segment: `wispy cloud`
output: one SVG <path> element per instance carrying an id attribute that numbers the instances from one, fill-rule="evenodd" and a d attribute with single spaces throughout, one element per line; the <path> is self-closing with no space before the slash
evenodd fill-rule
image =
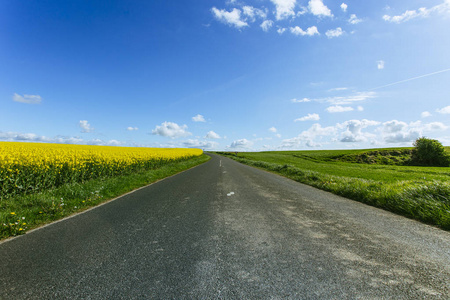
<path id="1" fill-rule="evenodd" d="M 292 99 L 291 98 L 291 102 L 296 103 L 304 103 L 311 102 L 311 100 L 307 98 L 299 99 L 294 99 L 296 98 Z"/>
<path id="2" fill-rule="evenodd" d="M 312 114 L 308 114 L 308 115 L 294 120 L 294 122 L 309 121 L 316 121 L 320 120 L 320 116 L 318 114 L 314 113 Z"/>
<path id="3" fill-rule="evenodd" d="M 343 35 L 344 32 L 341 27 L 336 27 L 338 28 L 326 31 L 325 35 L 329 38 L 339 37 L 339 36 Z"/>
<path id="4" fill-rule="evenodd" d="M 62 136 L 50 137 L 42 136 L 32 133 L 7 132 L 0 132 L 0 140 L 7 141 L 30 142 L 52 143 L 63 144 L 71 144 L 94 145 L 101 145 L 116 146 L 125 144 L 119 141 L 115 140 L 104 141 L 99 139 L 85 140 L 79 137 Z"/>
<path id="5" fill-rule="evenodd" d="M 362 19 L 357 18 L 356 14 L 351 14 L 351 15 L 348 21 L 350 24 L 355 25 L 363 21 L 362 20 Z"/>
<path id="6" fill-rule="evenodd" d="M 442 73 L 450 71 L 450 68 L 439 71 L 422 75 L 399 81 L 381 86 L 374 88 L 373 88 L 368 91 L 371 91 L 387 87 L 399 84 L 426 77 Z"/>
<path id="7" fill-rule="evenodd" d="M 239 29 L 248 26 L 248 23 L 242 20 L 241 17 L 241 10 L 235 8 L 231 11 L 229 12 L 223 9 L 220 10 L 215 7 L 214 6 L 211 10 L 216 19 L 227 24 L 231 26 L 233 26 Z"/>
<path id="8" fill-rule="evenodd" d="M 286 30 L 286 28 L 278 28 L 277 31 L 280 35 L 284 33 Z"/>
<path id="9" fill-rule="evenodd" d="M 266 19 L 267 17 L 267 13 L 263 10 L 249 6 L 243 6 L 243 14 L 252 22 L 256 21 L 256 17 L 263 18 L 261 19 Z"/>
<path id="10" fill-rule="evenodd" d="M 267 20 L 263 21 L 261 25 L 260 25 L 263 31 L 268 32 L 271 27 L 273 26 L 274 22 L 271 20 Z"/>
<path id="11" fill-rule="evenodd" d="M 441 109 L 437 109 L 436 111 L 441 114 L 450 114 L 450 106 L 447 106 Z"/>
<path id="12" fill-rule="evenodd" d="M 93 130 L 95 129 L 91 127 L 91 126 L 87 120 L 80 120 L 79 123 L 79 125 L 82 129 L 82 133 L 87 133 L 95 131 Z"/>
<path id="13" fill-rule="evenodd" d="M 13 97 L 13 101 L 22 103 L 31 104 L 38 104 L 42 102 L 42 100 L 41 96 L 37 95 L 28 95 L 26 94 L 22 96 L 16 93 L 14 93 Z"/>
<path id="14" fill-rule="evenodd" d="M 323 98 L 311 99 L 312 101 L 329 103 L 333 105 L 347 105 L 356 102 L 364 101 L 368 99 L 375 98 L 377 93 L 373 92 L 369 91 L 370 92 L 357 92 L 347 96 L 341 96 L 329 97 Z"/>
<path id="15" fill-rule="evenodd" d="M 296 0 L 271 0 L 271 2 L 275 5 L 276 9 L 276 19 L 278 20 L 282 20 L 291 17 L 295 16 L 295 11 L 294 11 L 296 4 Z"/>
<path id="16" fill-rule="evenodd" d="M 333 88 L 328 90 L 329 92 L 340 91 L 344 91 L 349 89 L 346 87 L 340 87 L 338 88 Z"/>
<path id="17" fill-rule="evenodd" d="M 421 118 L 426 118 L 431 116 L 433 115 L 429 112 L 427 111 L 425 111 L 421 113 Z"/>
<path id="18" fill-rule="evenodd" d="M 386 15 L 383 16 L 383 20 L 394 23 L 400 23 L 408 21 L 413 19 L 420 18 L 424 18 L 428 17 L 434 13 L 443 13 L 450 14 L 450 0 L 446 0 L 441 4 L 437 5 L 430 8 L 422 7 L 416 10 L 406 10 L 403 14 L 394 16 Z"/>
<path id="19" fill-rule="evenodd" d="M 355 110 L 351 107 L 345 107 L 337 105 L 335 106 L 331 106 L 326 109 L 327 112 L 332 113 L 338 113 L 351 111 Z"/>
<path id="20" fill-rule="evenodd" d="M 204 118 L 205 117 L 199 114 L 193 117 L 192 118 L 193 121 L 196 122 L 206 122 Z"/>
<path id="21" fill-rule="evenodd" d="M 197 139 L 189 139 L 183 142 L 183 146 L 190 148 L 194 148 L 211 149 L 216 149 L 219 147 L 219 143 L 211 141 L 201 141 Z"/>

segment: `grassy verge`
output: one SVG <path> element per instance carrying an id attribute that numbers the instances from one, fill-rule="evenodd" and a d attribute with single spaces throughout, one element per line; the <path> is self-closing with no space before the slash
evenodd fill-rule
<path id="1" fill-rule="evenodd" d="M 437 168 L 419 168 L 378 166 L 355 164 L 320 162 L 316 162 L 312 164 L 310 160 L 299 158 L 298 154 L 280 153 L 269 153 L 240 153 L 239 156 L 227 155 L 237 161 L 245 164 L 267 170 L 326 191 L 377 207 L 448 230 L 450 230 L 450 184 L 448 180 L 448 170 L 433 170 Z M 391 179 L 396 172 L 401 172 L 401 179 Z M 287 161 L 293 161 L 296 165 L 283 163 Z M 347 175 L 345 176 L 334 175 L 338 173 Z M 371 175 L 378 180 L 370 179 Z M 359 172 L 352 173 L 357 168 Z M 315 166 L 322 172 L 316 171 Z M 383 171 L 383 177 L 379 171 Z M 373 170 L 375 174 L 371 174 Z"/>
<path id="2" fill-rule="evenodd" d="M 187 160 L 169 163 L 157 169 L 132 174 L 106 178 L 93 179 L 84 183 L 66 184 L 57 188 L 39 193 L 9 198 L 0 202 L 0 239 L 22 234 L 29 230 L 84 210 L 148 184 L 175 174 L 210 160 L 210 156 L 204 155 Z"/>

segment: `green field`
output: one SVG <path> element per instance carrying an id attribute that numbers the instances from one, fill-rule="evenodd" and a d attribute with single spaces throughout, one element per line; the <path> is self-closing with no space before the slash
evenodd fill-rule
<path id="1" fill-rule="evenodd" d="M 240 152 L 237 156 L 233 153 L 220 153 L 243 163 L 271 171 L 293 179 L 345 197 L 401 214 L 449 230 L 450 226 L 450 167 L 424 167 L 401 165 L 407 162 L 412 148 L 393 148 L 391 149 L 342 150 L 305 151 L 253 152 Z"/>

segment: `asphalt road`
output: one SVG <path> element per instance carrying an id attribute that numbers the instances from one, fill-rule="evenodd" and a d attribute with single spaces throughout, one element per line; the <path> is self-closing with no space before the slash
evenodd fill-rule
<path id="1" fill-rule="evenodd" d="M 214 155 L 207 163 L 124 196 L 97 208 L 0 244 L 0 299 L 358 299 L 450 299 L 450 233 L 353 201 L 324 192 L 266 172 L 243 165 L 226 158 Z"/>

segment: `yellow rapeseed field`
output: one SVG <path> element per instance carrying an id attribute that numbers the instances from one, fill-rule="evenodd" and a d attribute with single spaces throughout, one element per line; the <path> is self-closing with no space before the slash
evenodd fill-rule
<path id="1" fill-rule="evenodd" d="M 0 142 L 0 198 L 4 198 L 19 194 L 29 193 L 55 187 L 65 183 L 81 182 L 95 178 L 112 176 L 157 168 L 169 162 L 187 159 L 194 156 L 199 156 L 204 152 L 200 149 L 120 147 L 55 144 L 8 142 Z"/>

